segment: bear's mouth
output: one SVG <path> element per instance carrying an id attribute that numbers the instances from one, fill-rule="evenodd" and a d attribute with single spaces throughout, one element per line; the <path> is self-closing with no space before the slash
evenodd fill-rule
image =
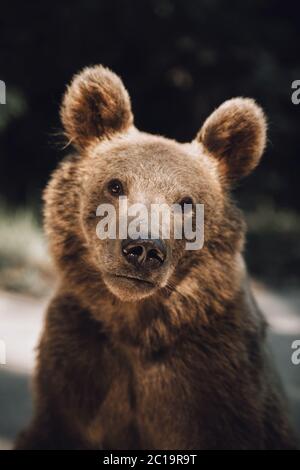
<path id="1" fill-rule="evenodd" d="M 114 274 L 113 276 L 117 278 L 123 279 L 135 283 L 139 285 L 145 285 L 152 288 L 156 287 L 156 285 L 154 282 L 135 276 L 119 274 Z"/>
<path id="2" fill-rule="evenodd" d="M 133 285 L 140 288 L 150 290 L 148 289 L 153 289 L 157 287 L 156 283 L 148 279 L 143 278 L 138 276 L 126 274 L 116 273 L 106 273 L 106 277 L 107 275 L 111 280 L 120 282 L 120 283 L 125 285 L 125 287 L 132 287 Z"/>
<path id="3" fill-rule="evenodd" d="M 122 301 L 138 301 L 153 294 L 160 289 L 160 285 L 159 281 L 143 273 L 135 272 L 121 272 L 117 270 L 103 273 L 103 279 L 109 291 Z"/>

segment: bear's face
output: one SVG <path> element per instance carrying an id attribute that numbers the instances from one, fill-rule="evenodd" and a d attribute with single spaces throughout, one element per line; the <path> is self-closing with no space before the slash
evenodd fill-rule
<path id="1" fill-rule="evenodd" d="M 190 256 L 183 233 L 182 238 L 176 238 L 174 232 L 174 221 L 171 217 L 169 235 L 162 239 L 162 226 L 160 226 L 160 235 L 151 241 L 151 207 L 171 207 L 176 204 L 180 210 L 186 204 L 190 204 L 185 207 L 187 216 L 196 204 L 203 204 L 205 208 L 206 226 L 205 236 L 206 242 L 210 237 L 210 230 L 218 228 L 223 206 L 222 189 L 214 163 L 202 155 L 202 164 L 199 165 L 200 154 L 198 146 L 181 144 L 160 137 L 150 136 L 131 131 L 126 137 L 112 139 L 110 143 L 98 144 L 90 150 L 86 163 L 84 187 L 88 189 L 83 193 L 81 201 L 81 220 L 88 243 L 90 255 L 94 263 L 101 272 L 104 280 L 109 289 L 122 300 L 136 300 L 154 293 L 158 289 L 167 285 L 173 273 L 182 259 Z M 116 235 L 119 234 L 120 197 L 126 199 L 127 207 L 142 204 L 149 217 L 149 226 L 146 234 L 141 228 L 139 239 L 128 243 L 128 226 L 134 218 L 128 215 L 126 222 L 126 239 L 113 236 L 101 240 L 96 232 L 96 208 L 105 204 L 114 206 L 116 216 Z"/>
<path id="2" fill-rule="evenodd" d="M 150 215 L 153 204 L 186 206 L 187 216 L 194 218 L 196 204 L 204 204 L 204 244 L 214 243 L 226 228 L 228 213 L 225 208 L 231 182 L 249 173 L 257 164 L 263 151 L 265 143 L 265 121 L 262 111 L 252 100 L 239 98 L 226 102 L 209 117 L 192 143 L 182 144 L 172 140 L 139 132 L 134 126 L 128 94 L 119 78 L 110 71 L 99 65 L 85 70 L 75 77 L 65 96 L 61 112 L 62 119 L 68 138 L 80 150 L 80 222 L 90 262 L 100 273 L 106 286 L 115 296 L 124 301 L 135 301 L 151 295 L 161 288 L 172 284 L 174 276 L 187 265 L 199 262 L 199 251 L 186 250 L 186 240 L 174 237 L 174 217 L 171 221 L 170 237 L 162 237 L 161 226 L 156 237 L 151 237 L 148 226 L 146 234 L 144 225 L 141 229 L 138 238 L 131 237 L 127 232 L 125 237 L 120 237 L 120 201 L 126 200 L 128 205 L 143 204 Z M 115 236 L 101 237 L 97 229 L 98 219 L 97 207 L 113 207 L 116 215 Z M 126 230 L 134 217 L 127 213 Z"/>

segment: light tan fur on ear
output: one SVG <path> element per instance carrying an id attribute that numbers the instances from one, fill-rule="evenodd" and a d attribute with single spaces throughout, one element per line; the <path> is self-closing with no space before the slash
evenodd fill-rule
<path id="1" fill-rule="evenodd" d="M 264 150 L 266 142 L 266 132 L 267 128 L 265 116 L 261 108 L 256 104 L 254 100 L 247 98 L 235 98 L 225 102 L 212 113 L 206 120 L 197 136 L 197 140 L 201 142 L 208 151 L 212 155 L 219 160 L 221 169 L 229 179 L 236 179 L 248 175 L 258 164 Z"/>
<path id="2" fill-rule="evenodd" d="M 109 137 L 115 133 L 126 131 L 133 122 L 133 117 L 131 111 L 130 99 L 126 90 L 120 78 L 107 68 L 97 64 L 97 66 L 86 68 L 74 77 L 65 94 L 61 108 L 61 119 L 65 129 L 66 134 L 71 143 L 81 149 L 86 147 L 95 138 L 101 139 Z"/>

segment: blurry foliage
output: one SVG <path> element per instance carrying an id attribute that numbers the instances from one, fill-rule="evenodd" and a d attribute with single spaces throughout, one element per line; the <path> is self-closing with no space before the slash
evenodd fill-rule
<path id="1" fill-rule="evenodd" d="M 47 254 L 46 243 L 39 223 L 30 209 L 20 208 L 16 210 L 11 210 L 1 202 L 0 207 L 0 288 L 3 289 L 32 294 L 38 296 L 48 294 L 53 284 L 53 273 L 50 261 Z"/>
<path id="2" fill-rule="evenodd" d="M 224 100 L 239 95 L 254 97 L 264 108 L 269 120 L 269 146 L 260 167 L 237 190 L 237 196 L 243 208 L 252 213 L 263 207 L 271 206 L 282 212 L 286 210 L 296 213 L 300 207 L 300 187 L 298 177 L 300 167 L 298 131 L 300 108 L 291 103 L 291 82 L 300 78 L 299 54 L 296 48 L 299 43 L 299 20 L 300 4 L 296 2 L 284 3 L 278 0 L 246 0 L 242 2 L 219 0 L 87 0 L 83 1 L 17 2 L 12 0 L 1 5 L 0 30 L 0 79 L 7 83 L 7 105 L 0 105 L 0 194 L 12 203 L 39 205 L 41 192 L 52 170 L 63 155 L 58 111 L 62 94 L 72 75 L 86 65 L 103 63 L 121 75 L 131 95 L 136 125 L 143 130 L 173 137 L 181 141 L 191 140 L 209 113 Z"/>
<path id="3" fill-rule="evenodd" d="M 274 285 L 279 285 L 294 288 L 299 288 L 300 266 L 300 215 L 292 210 L 281 210 L 269 204 L 262 203 L 255 211 L 246 213 L 246 217 L 248 228 L 246 247 L 246 253 L 249 270 L 259 278 L 266 280 Z"/>

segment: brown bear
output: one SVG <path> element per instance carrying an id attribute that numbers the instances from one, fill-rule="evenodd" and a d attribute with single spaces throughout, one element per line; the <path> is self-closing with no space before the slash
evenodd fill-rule
<path id="1" fill-rule="evenodd" d="M 236 98 L 225 102 L 207 118 L 194 141 L 184 144 L 162 137 L 141 132 L 134 126 L 129 97 L 119 77 L 102 65 L 84 69 L 75 77 L 66 92 L 61 109 L 61 116 L 67 138 L 78 151 L 62 162 L 54 173 L 44 195 L 45 207 L 45 227 L 59 282 L 57 291 L 49 306 L 39 349 L 35 382 L 35 415 L 29 428 L 18 437 L 16 449 L 287 449 L 296 446 L 288 420 L 284 398 L 269 359 L 266 344 L 266 324 L 252 296 L 242 255 L 245 227 L 242 215 L 230 196 L 231 187 L 238 179 L 247 175 L 256 167 L 264 150 L 266 138 L 266 124 L 263 112 L 252 99 Z M 131 203 L 205 204 L 205 240 L 201 250 L 186 250 L 183 239 L 142 238 L 100 239 L 96 232 L 98 204 L 108 203 L 117 209 L 120 196 L 126 196 Z"/>

